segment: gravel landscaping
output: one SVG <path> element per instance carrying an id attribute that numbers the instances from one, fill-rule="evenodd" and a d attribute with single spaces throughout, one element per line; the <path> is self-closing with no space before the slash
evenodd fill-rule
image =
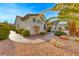
<path id="1" fill-rule="evenodd" d="M 46 42 L 42 43 L 28 44 L 23 43 L 19 43 L 9 40 L 0 41 L 0 55 L 5 56 L 3 55 L 11 56 L 9 55 L 15 56 L 13 55 L 18 56 L 79 56 L 79 42 L 78 42 L 71 40 L 65 40 L 58 38 L 60 37 L 54 36 L 52 39 Z M 60 46 L 57 46 L 53 43 L 54 41 L 61 42 Z"/>
<path id="2" fill-rule="evenodd" d="M 36 56 L 75 56 L 73 55 L 78 56 L 79 56 L 79 45 L 78 47 L 79 42 L 77 42 L 69 40 L 63 40 L 58 37 L 54 37 L 53 39 L 47 42 L 39 44 L 27 44 L 15 43 L 15 49 L 16 47 L 15 51 L 16 49 L 16 55 L 25 56 L 23 55 Z M 59 41 L 64 45 L 61 47 L 56 46 L 50 42 L 54 42 L 54 40 Z M 20 47 L 19 48 L 19 46 L 20 46 Z"/>
<path id="3" fill-rule="evenodd" d="M 9 40 L 6 40 L 0 41 L 0 56 L 7 56 L 5 55 L 10 56 L 14 56 L 15 54 L 15 49 L 13 41 L 12 41 L 8 39 Z"/>
<path id="4" fill-rule="evenodd" d="M 13 40 L 7 39 L 9 40 L 4 40 L 0 41 L 0 55 L 2 56 L 6 56 L 4 55 L 9 56 L 79 56 L 79 42 L 74 40 L 69 40 L 61 39 L 60 37 L 56 36 L 55 37 L 52 33 L 48 33 L 48 34 L 44 36 L 36 35 L 30 36 L 25 38 L 31 40 L 29 44 L 28 41 L 27 41 L 23 43 L 24 42 L 20 43 L 22 42 L 17 42 Z M 38 43 L 37 38 L 38 38 L 40 42 L 40 39 L 44 40 L 45 42 Z M 34 40 L 36 41 L 33 41 Z"/>

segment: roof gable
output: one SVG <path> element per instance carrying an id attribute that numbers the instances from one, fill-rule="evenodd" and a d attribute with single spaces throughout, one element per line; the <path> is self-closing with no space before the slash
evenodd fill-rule
<path id="1" fill-rule="evenodd" d="M 28 14 L 23 17 L 17 16 L 20 17 L 22 21 L 26 20 L 31 16 L 39 16 L 42 21 L 43 20 L 45 22 L 46 22 L 45 18 L 46 19 L 44 15 L 41 15 L 40 17 L 40 14 Z M 43 17 L 44 17 L 44 18 L 43 19 Z"/>

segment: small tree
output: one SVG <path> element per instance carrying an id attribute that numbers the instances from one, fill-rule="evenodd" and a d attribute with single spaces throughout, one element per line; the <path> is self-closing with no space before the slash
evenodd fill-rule
<path id="1" fill-rule="evenodd" d="M 4 24 L 8 25 L 8 24 L 7 20 L 2 23 Z"/>
<path id="2" fill-rule="evenodd" d="M 7 39 L 10 31 L 8 26 L 4 24 L 0 24 L 0 40 L 2 40 Z"/>

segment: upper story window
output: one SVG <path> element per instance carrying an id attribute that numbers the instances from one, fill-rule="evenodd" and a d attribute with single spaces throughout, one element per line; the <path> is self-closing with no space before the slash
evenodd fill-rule
<path id="1" fill-rule="evenodd" d="M 37 23 L 40 23 L 40 20 L 37 20 Z"/>
<path id="2" fill-rule="evenodd" d="M 42 23 L 42 21 L 38 19 L 34 18 L 33 17 L 33 22 L 36 23 Z"/>
<path id="3" fill-rule="evenodd" d="M 36 20 L 37 19 L 33 18 L 33 22 L 36 22 Z"/>

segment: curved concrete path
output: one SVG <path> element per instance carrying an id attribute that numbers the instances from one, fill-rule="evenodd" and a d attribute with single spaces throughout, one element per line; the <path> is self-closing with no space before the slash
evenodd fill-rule
<path id="1" fill-rule="evenodd" d="M 9 39 L 14 40 L 12 41 L 23 43 L 41 43 L 45 42 L 49 40 L 53 37 L 53 33 L 49 33 L 43 36 L 38 35 L 34 36 L 30 36 L 25 38 L 26 37 L 20 36 L 22 35 L 15 33 L 17 32 L 11 31 L 10 32 Z"/>

